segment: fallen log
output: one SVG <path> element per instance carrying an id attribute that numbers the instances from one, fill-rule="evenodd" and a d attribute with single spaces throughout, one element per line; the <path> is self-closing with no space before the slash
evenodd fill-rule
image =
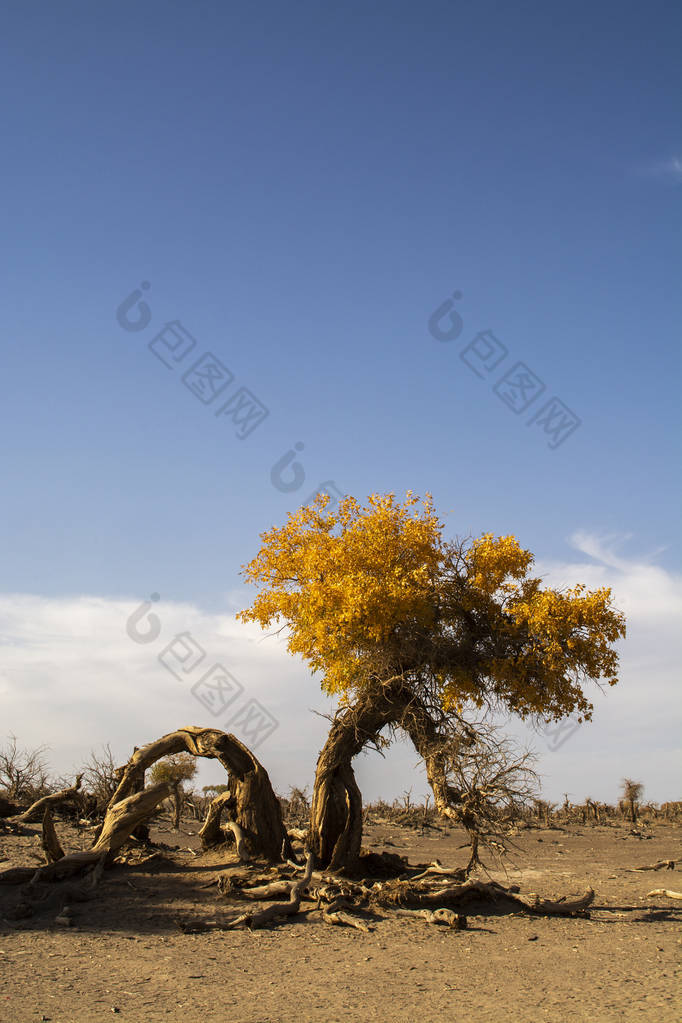
<path id="1" fill-rule="evenodd" d="M 480 898 L 495 900 L 506 899 L 529 911 L 544 915 L 571 915 L 584 913 L 594 898 L 594 891 L 590 888 L 579 898 L 571 900 L 562 897 L 556 900 L 544 899 L 534 893 L 524 896 L 511 888 L 506 888 L 494 882 L 484 882 L 476 880 L 468 880 L 460 884 L 449 885 L 435 891 L 423 882 L 418 882 L 416 887 L 408 880 L 376 885 L 371 894 L 371 901 L 380 906 L 399 906 L 409 908 L 426 908 L 431 907 L 446 908 L 460 905 L 464 901 Z"/>

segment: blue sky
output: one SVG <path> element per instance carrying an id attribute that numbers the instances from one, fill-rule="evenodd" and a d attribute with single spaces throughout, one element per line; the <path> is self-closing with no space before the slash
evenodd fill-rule
<path id="1" fill-rule="evenodd" d="M 233 4 L 156 2 L 89 5 L 66 2 L 5 9 L 2 18 L 2 316 L 2 537 L 3 591 L 56 600 L 93 596 L 118 602 L 159 592 L 164 600 L 227 614 L 242 600 L 238 567 L 256 552 L 258 532 L 281 520 L 326 479 L 358 497 L 376 491 L 431 491 L 451 533 L 513 532 L 547 564 L 568 562 L 576 530 L 604 539 L 635 560 L 679 572 L 679 235 L 682 144 L 680 140 L 680 10 L 673 3 L 481 4 Z M 182 373 L 209 351 L 234 375 L 228 390 L 206 405 L 183 384 Z M 238 439 L 229 417 L 214 414 L 243 386 L 270 412 L 246 439 Z M 148 347 L 167 322 L 178 320 L 197 345 L 177 368 L 167 369 Z M 524 412 L 510 409 L 493 388 L 518 364 L 544 389 Z M 541 423 L 527 421 L 556 398 L 581 422 L 554 450 Z M 505 358 L 479 378 L 461 357 L 481 331 L 491 331 Z M 115 311 L 143 280 L 151 321 L 139 332 L 121 329 Z M 304 482 L 285 494 L 271 484 L 271 468 L 297 441 Z M 456 290 L 461 332 L 449 342 L 434 339 L 428 319 Z"/>

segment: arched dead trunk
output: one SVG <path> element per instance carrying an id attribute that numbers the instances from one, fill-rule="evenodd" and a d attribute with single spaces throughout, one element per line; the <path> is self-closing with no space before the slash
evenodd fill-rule
<path id="1" fill-rule="evenodd" d="M 234 800 L 234 819 L 242 830 L 249 853 L 277 863 L 285 855 L 291 855 L 290 843 L 283 823 L 280 806 L 272 787 L 267 772 L 251 751 L 234 736 L 214 729 L 189 726 L 164 736 L 134 752 L 124 770 L 117 789 L 109 803 L 110 808 L 132 792 L 141 774 L 162 757 L 181 752 L 219 760 L 228 773 L 230 792 Z"/>

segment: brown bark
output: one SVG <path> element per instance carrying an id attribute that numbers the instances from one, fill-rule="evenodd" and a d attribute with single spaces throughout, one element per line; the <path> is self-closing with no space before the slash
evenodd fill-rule
<path id="1" fill-rule="evenodd" d="M 222 843 L 225 837 L 221 827 L 221 815 L 233 798 L 229 791 L 225 791 L 218 794 L 210 803 L 205 820 L 199 832 L 203 851 Z"/>
<path id="2" fill-rule="evenodd" d="M 43 815 L 42 828 L 42 845 L 46 858 L 47 864 L 56 862 L 64 857 L 64 852 L 57 836 L 52 817 L 51 807 L 47 806 Z"/>
<path id="3" fill-rule="evenodd" d="M 182 812 L 182 804 L 184 795 L 181 783 L 175 783 L 173 786 L 172 796 L 173 800 L 174 814 L 174 829 L 179 831 Z"/>
<path id="4" fill-rule="evenodd" d="M 425 764 L 437 811 L 457 823 L 473 827 L 474 823 L 464 812 L 452 807 L 459 795 L 448 786 L 443 755 L 443 737 L 428 710 L 399 677 L 382 684 L 378 683 L 361 694 L 354 703 L 337 714 L 318 760 L 311 807 L 311 820 L 308 844 L 315 854 L 318 864 L 324 868 L 354 870 L 360 853 L 362 833 L 362 799 L 352 768 L 352 760 L 369 742 L 376 742 L 379 734 L 386 725 L 398 727 L 407 733 Z"/>
<path id="5" fill-rule="evenodd" d="M 168 783 L 162 783 L 144 791 L 128 796 L 109 806 L 101 831 L 94 845 L 89 849 L 69 854 L 36 870 L 32 868 L 13 868 L 0 874 L 0 884 L 13 884 L 27 881 L 50 880 L 71 875 L 98 863 L 103 855 L 107 858 L 124 844 L 136 827 L 148 818 L 162 800 L 168 797 L 171 787 Z"/>
<path id="6" fill-rule="evenodd" d="M 362 798 L 354 776 L 352 760 L 367 744 L 376 740 L 381 730 L 400 716 L 405 697 L 405 687 L 400 681 L 393 680 L 385 684 L 378 684 L 362 693 L 353 705 L 339 712 L 333 722 L 329 734 L 318 759 L 312 799 L 308 847 L 314 854 L 317 864 L 324 868 L 353 870 L 357 864 L 361 846 L 362 830 Z"/>
<path id="7" fill-rule="evenodd" d="M 134 752 L 124 770 L 116 792 L 110 801 L 110 807 L 130 792 L 136 777 L 159 759 L 172 753 L 187 752 L 193 755 L 216 759 L 225 767 L 229 777 L 230 791 L 234 797 L 234 820 L 242 830 L 249 853 L 264 857 L 272 862 L 280 862 L 283 848 L 286 856 L 291 854 L 291 846 L 282 820 L 281 809 L 270 782 L 267 772 L 251 751 L 234 736 L 215 729 L 188 726 L 166 735 Z"/>

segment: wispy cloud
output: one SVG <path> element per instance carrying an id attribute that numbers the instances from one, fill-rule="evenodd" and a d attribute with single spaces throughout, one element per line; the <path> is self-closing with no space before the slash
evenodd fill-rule
<path id="1" fill-rule="evenodd" d="M 639 168 L 639 175 L 647 177 L 654 178 L 676 184 L 682 183 L 682 158 L 679 156 L 671 156 L 670 158 L 650 163 Z"/>

